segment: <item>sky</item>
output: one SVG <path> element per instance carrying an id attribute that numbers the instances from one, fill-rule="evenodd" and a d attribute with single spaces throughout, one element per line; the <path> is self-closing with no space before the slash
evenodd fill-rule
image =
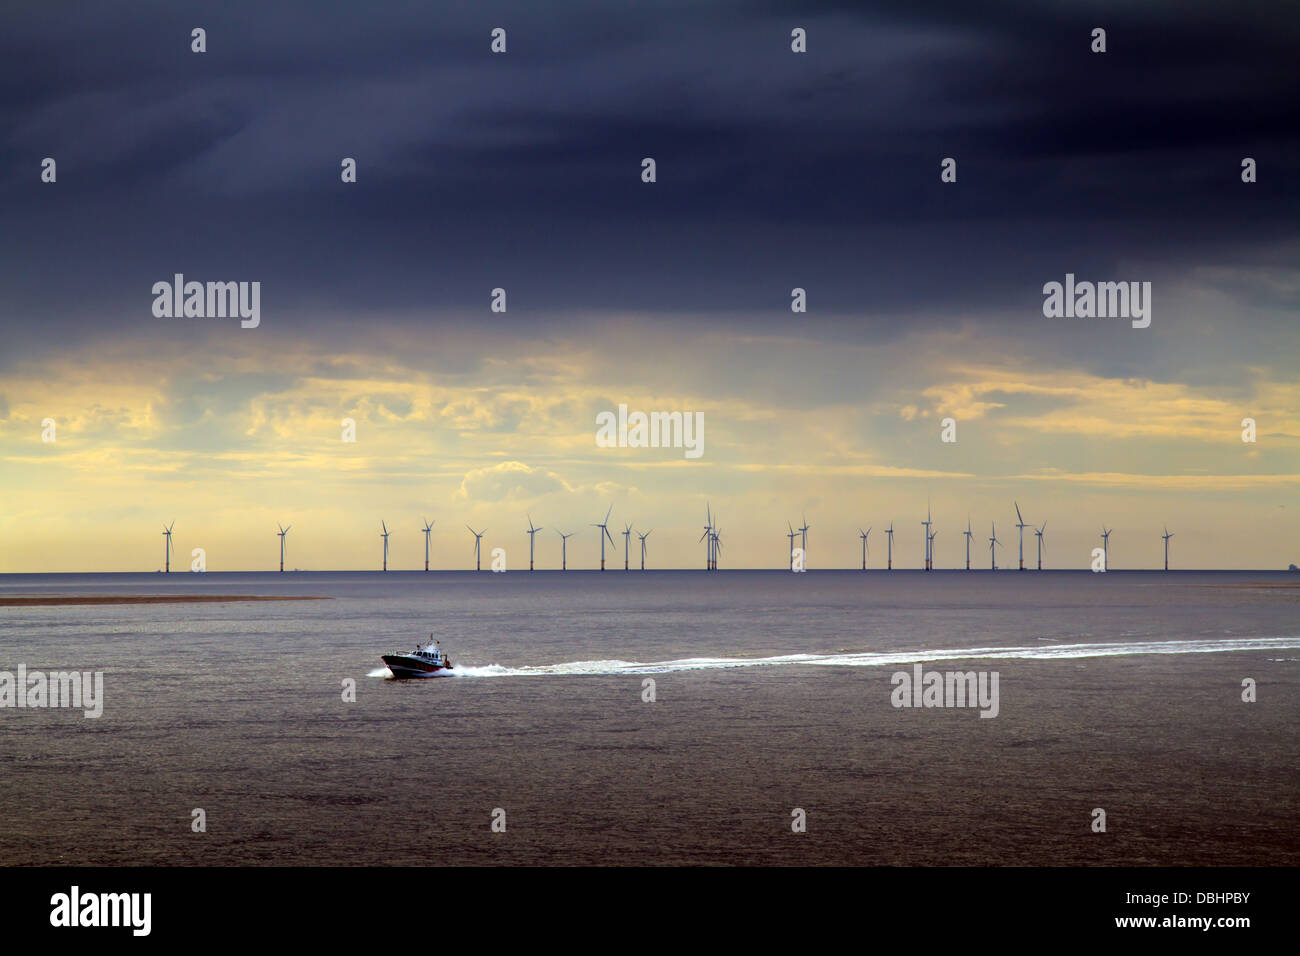
<path id="1" fill-rule="evenodd" d="M 1047 567 L 1088 568 L 1101 526 L 1112 527 L 1111 568 L 1158 567 L 1167 524 L 1174 568 L 1282 568 L 1300 560 L 1300 23 L 1289 3 L 1034 2 L 258 3 L 29 4 L 0 12 L 0 572 L 150 570 L 163 565 L 161 524 L 175 522 L 175 568 L 203 548 L 208 571 L 274 569 L 278 524 L 291 525 L 286 565 L 306 569 L 379 568 L 381 520 L 392 530 L 390 568 L 423 567 L 423 519 L 434 519 L 432 567 L 472 567 L 471 523 L 514 569 L 527 567 L 527 520 L 540 524 L 538 567 L 558 567 L 563 530 L 571 569 L 599 563 L 599 522 L 609 508 L 620 563 L 626 523 L 646 531 L 650 567 L 701 567 L 706 506 L 719 516 L 723 567 L 785 568 L 788 523 L 808 522 L 808 567 L 857 567 L 868 526 L 872 567 L 884 564 L 884 526 L 895 523 L 894 566 L 920 567 L 927 502 L 937 520 L 936 565 L 959 567 L 970 520 L 975 564 L 987 567 L 990 524 L 997 522 L 1000 567 L 1015 564 L 1014 503 L 1045 532 Z M 1077 280 L 1151 283 L 1151 322 L 1043 315 L 1044 285 Z M 596 416 L 618 409 L 703 414 L 704 451 L 597 446 Z M 154 283 L 186 280 L 260 282 L 260 321 L 154 315 Z M 1256 160 L 1257 182 L 1242 183 L 1242 158 Z M 956 182 L 941 182 L 941 160 L 956 159 Z M 806 290 L 807 312 L 791 311 L 792 289 Z M 807 53 L 791 51 L 793 29 L 806 30 Z M 356 182 L 341 181 L 342 159 L 356 159 Z M 206 30 L 206 53 L 191 51 L 193 28 Z M 1106 53 L 1091 52 L 1095 27 L 1106 29 Z M 506 53 L 490 50 L 495 27 L 506 30 Z M 644 158 L 656 160 L 656 182 L 641 181 Z M 56 181 L 42 182 L 44 158 L 56 160 Z"/>

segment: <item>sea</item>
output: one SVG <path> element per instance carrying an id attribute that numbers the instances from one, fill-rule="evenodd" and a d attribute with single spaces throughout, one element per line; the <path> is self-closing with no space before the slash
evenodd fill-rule
<path id="1" fill-rule="evenodd" d="M 0 604 L 13 597 L 204 595 L 324 598 L 311 600 L 0 607 L 0 672 L 102 672 L 102 715 L 88 718 L 82 709 L 0 706 L 0 862 L 6 865 L 745 865 L 1105 865 L 1300 865 L 1300 576 L 1283 572 L 620 571 L 0 575 Z M 922 707 L 902 681 L 934 671 L 997 675 L 997 713 L 950 698 Z M 391 680 L 379 657 L 434 636 L 454 661 L 451 676 L 418 680 Z"/>

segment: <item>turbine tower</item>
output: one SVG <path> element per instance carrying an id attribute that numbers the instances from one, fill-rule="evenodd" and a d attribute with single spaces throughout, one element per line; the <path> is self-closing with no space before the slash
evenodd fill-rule
<path id="1" fill-rule="evenodd" d="M 1002 543 L 996 539 L 996 534 L 995 523 L 991 523 L 992 530 L 991 535 L 989 540 L 990 544 L 991 570 L 995 571 L 997 570 L 994 547 L 997 546 L 1002 546 Z"/>
<path id="2" fill-rule="evenodd" d="M 799 534 L 793 528 L 789 521 L 787 523 L 788 528 L 789 550 L 788 554 L 789 566 L 792 571 L 794 567 L 793 546 L 793 540 Z"/>
<path id="3" fill-rule="evenodd" d="M 287 528 L 277 525 L 279 529 L 278 534 L 280 541 L 280 573 L 284 573 L 285 537 L 292 526 Z"/>
<path id="4" fill-rule="evenodd" d="M 1023 554 L 1023 529 L 1031 525 L 1024 522 L 1017 502 L 1015 508 L 1017 512 L 1019 535 L 1019 571 L 1025 570 Z"/>
<path id="5" fill-rule="evenodd" d="M 172 529 L 175 523 L 173 519 L 171 526 L 163 525 L 163 530 L 162 534 L 165 539 L 165 573 L 169 573 L 170 569 L 170 556 L 172 549 Z"/>
<path id="6" fill-rule="evenodd" d="M 867 568 L 868 538 L 871 528 L 868 528 L 865 532 L 859 529 L 859 535 L 862 540 L 862 565 L 861 570 L 866 572 Z"/>
<path id="7" fill-rule="evenodd" d="M 1037 537 L 1038 551 L 1038 555 L 1037 570 L 1042 571 L 1042 554 L 1045 548 L 1044 535 L 1046 521 L 1045 523 L 1034 531 Z"/>
<path id="8" fill-rule="evenodd" d="M 892 521 L 889 527 L 886 531 L 888 543 L 887 554 L 887 570 L 892 570 L 892 541 L 894 532 Z"/>
<path id="9" fill-rule="evenodd" d="M 810 527 L 807 523 L 805 515 L 801 513 L 801 519 L 803 522 L 802 528 L 798 529 L 801 534 L 801 549 L 803 553 L 804 566 L 806 569 L 808 562 L 806 540 L 807 533 Z"/>
<path id="10" fill-rule="evenodd" d="M 1103 570 L 1109 571 L 1108 554 L 1108 540 L 1113 529 L 1106 529 L 1103 524 L 1101 535 L 1103 546 Z"/>
<path id="11" fill-rule="evenodd" d="M 573 535 L 573 533 L 564 534 L 557 529 L 557 533 L 562 537 L 562 571 L 567 570 L 567 538 Z"/>
<path id="12" fill-rule="evenodd" d="M 971 570 L 970 553 L 970 547 L 973 534 L 969 515 L 968 516 L 968 527 L 964 534 L 966 538 L 966 569 L 967 571 Z"/>
<path id="13" fill-rule="evenodd" d="M 534 570 L 534 554 L 535 534 L 544 529 L 541 527 L 534 527 L 531 521 L 531 516 L 528 514 L 529 527 L 527 531 L 530 537 L 530 557 L 529 568 L 530 572 Z"/>
<path id="14" fill-rule="evenodd" d="M 640 570 L 645 571 L 646 545 L 646 540 L 653 531 L 653 527 L 651 530 L 643 534 L 641 533 L 637 533 L 640 540 L 641 552 L 641 566 Z"/>
<path id="15" fill-rule="evenodd" d="M 927 571 L 931 570 L 931 557 L 930 544 L 931 538 L 929 532 L 932 523 L 929 502 L 927 505 L 927 520 L 920 523 L 925 527 L 925 557 L 923 570 Z"/>
<path id="16" fill-rule="evenodd" d="M 381 520 L 381 526 L 382 530 L 380 535 L 383 539 L 383 563 L 382 570 L 386 572 L 387 568 L 387 561 L 389 546 L 389 533 L 386 528 L 386 524 Z"/>
<path id="17" fill-rule="evenodd" d="M 711 570 L 718 570 L 718 555 L 721 549 L 720 526 L 715 526 L 710 533 L 711 555 Z"/>
<path id="18" fill-rule="evenodd" d="M 1169 539 L 1173 537 L 1173 533 L 1168 532 L 1167 526 L 1165 526 L 1163 535 L 1164 543 L 1164 554 L 1165 552 L 1164 569 L 1167 573 L 1169 569 L 1168 553 L 1169 545 Z"/>
<path id="19" fill-rule="evenodd" d="M 475 536 L 475 540 L 474 549 L 476 565 L 476 572 L 481 570 L 480 556 L 481 550 L 481 539 L 488 529 L 484 529 L 484 532 L 477 532 L 468 525 L 466 525 L 467 529 Z"/>
<path id="20" fill-rule="evenodd" d="M 698 543 L 707 541 L 706 548 L 706 571 L 712 570 L 712 544 L 713 518 L 711 514 L 711 506 L 706 502 L 706 525 L 704 526 L 702 535 Z"/>
<path id="21" fill-rule="evenodd" d="M 605 541 L 607 537 L 611 545 L 615 544 L 608 530 L 607 525 L 609 517 L 612 512 L 612 505 L 611 505 L 603 522 L 591 525 L 601 529 L 601 535 L 600 539 L 601 549 L 601 562 L 600 569 L 603 573 L 605 569 Z"/>
<path id="22" fill-rule="evenodd" d="M 425 539 L 425 564 L 424 568 L 425 572 L 429 572 L 430 550 L 430 535 L 432 528 L 437 521 L 430 523 L 426 517 L 422 529 Z"/>
<path id="23" fill-rule="evenodd" d="M 632 533 L 632 525 L 628 522 L 625 526 L 625 530 L 621 533 L 625 539 L 625 571 L 629 571 L 629 554 L 630 536 Z"/>
<path id="24" fill-rule="evenodd" d="M 928 535 L 927 543 L 931 558 L 930 559 L 930 566 L 929 570 L 933 570 L 933 542 L 938 533 L 936 529 Z"/>

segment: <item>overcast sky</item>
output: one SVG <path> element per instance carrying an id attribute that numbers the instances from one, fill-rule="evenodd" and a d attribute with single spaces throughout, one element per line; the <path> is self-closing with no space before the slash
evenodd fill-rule
<path id="1" fill-rule="evenodd" d="M 1290 2 L 718 2 L 34 4 L 0 13 L 0 570 L 150 570 L 160 563 L 154 525 L 176 519 L 179 552 L 204 546 L 213 570 L 270 566 L 275 522 L 294 523 L 299 567 L 364 567 L 381 518 L 406 530 L 427 513 L 447 528 L 435 565 L 463 568 L 473 552 L 465 521 L 493 528 L 484 545 L 523 549 L 523 517 L 577 531 L 615 505 L 615 521 L 656 527 L 659 565 L 693 565 L 706 499 L 722 512 L 730 566 L 780 566 L 786 518 L 816 520 L 812 566 L 855 564 L 858 525 L 906 524 L 905 562 L 920 565 L 919 515 L 930 497 L 940 517 L 939 564 L 957 565 L 967 513 L 986 528 L 1020 501 L 1031 521 L 1051 520 L 1054 566 L 1086 567 L 1100 522 L 1116 526 L 1112 563 L 1150 566 L 1159 558 L 1161 524 L 1176 525 L 1182 567 L 1273 567 L 1300 560 L 1300 238 L 1300 20 Z M 705 456 L 594 446 L 594 415 L 623 401 L 638 409 L 703 411 Z M 152 285 L 178 272 L 193 280 L 261 282 L 261 324 L 154 317 Z M 1042 286 L 1065 278 L 1152 282 L 1152 323 L 1044 317 Z M 397 564 L 422 562 L 421 535 L 394 536 Z M 571 564 L 594 560 L 595 531 L 570 542 Z M 790 312 L 791 288 L 807 289 L 808 313 Z M 956 418 L 958 443 L 939 441 L 942 418 Z M 342 158 L 357 159 L 357 183 L 340 182 Z M 492 28 L 507 30 L 507 53 L 489 51 Z M 507 289 L 508 312 L 488 311 L 495 287 Z M 339 441 L 344 416 L 358 422 L 357 443 Z M 1258 420 L 1258 443 L 1240 441 L 1245 416 Z M 957 160 L 957 183 L 940 182 L 942 158 Z M 807 54 L 790 51 L 793 28 L 807 30 Z M 1258 182 L 1241 182 L 1242 158 L 1257 160 Z M 1107 53 L 1090 52 L 1094 27 L 1106 28 Z M 656 159 L 657 183 L 641 182 L 642 158 Z M 205 28 L 207 53 L 191 52 L 192 28 Z M 43 158 L 57 160 L 57 183 L 41 182 Z M 44 419 L 56 420 L 57 441 L 41 441 Z"/>

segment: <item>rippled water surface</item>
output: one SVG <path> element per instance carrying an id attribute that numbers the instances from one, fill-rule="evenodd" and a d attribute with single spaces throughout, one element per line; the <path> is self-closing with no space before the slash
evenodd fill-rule
<path id="1" fill-rule="evenodd" d="M 617 572 L 205 574 L 0 576 L 0 595 L 322 595 L 321 601 L 0 607 L 0 671 L 103 671 L 105 703 L 99 720 L 72 710 L 0 708 L 0 859 L 10 864 L 242 864 L 635 863 L 1070 864 L 1299 863 L 1300 591 L 1296 574 L 1199 573 Z M 894 708 L 891 675 L 919 661 L 928 669 L 999 672 L 1000 711 L 983 720 L 976 709 Z M 379 654 L 411 648 L 433 631 L 457 665 L 452 679 L 386 680 Z M 1107 809 L 1107 833 L 1089 831 L 1093 808 Z M 791 833 L 792 809 L 807 811 L 808 833 Z M 193 809 L 206 811 L 207 833 L 191 832 Z M 1245 678 L 1257 682 L 1257 703 L 1241 701 Z M 495 809 L 505 810 L 506 833 L 489 829 Z M 355 681 L 356 702 L 342 699 L 347 679 Z"/>

